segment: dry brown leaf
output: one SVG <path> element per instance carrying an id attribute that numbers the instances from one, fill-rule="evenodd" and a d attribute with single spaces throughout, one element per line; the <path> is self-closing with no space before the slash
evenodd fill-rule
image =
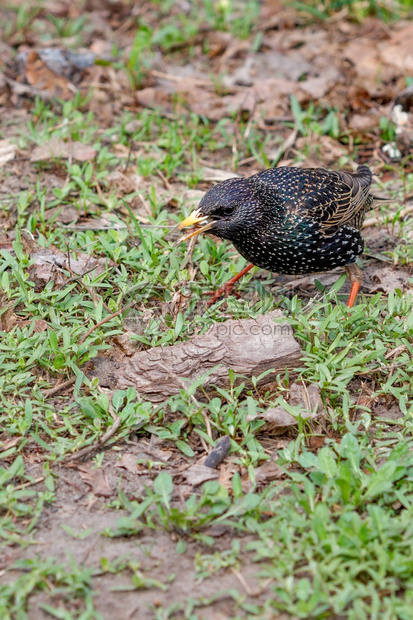
<path id="1" fill-rule="evenodd" d="M 47 221 L 53 218 L 54 220 L 66 225 L 75 223 L 80 217 L 79 209 L 73 206 L 65 204 L 47 210 L 45 214 L 45 218 Z"/>
<path id="2" fill-rule="evenodd" d="M 42 161 L 52 159 L 66 158 L 68 155 L 68 147 L 67 143 L 62 140 L 56 138 L 52 138 L 51 140 L 47 142 L 40 146 L 35 147 L 30 157 L 30 162 Z"/>
<path id="3" fill-rule="evenodd" d="M 340 74 L 336 68 L 333 65 L 323 68 L 321 75 L 314 77 L 310 77 L 304 81 L 300 81 L 296 86 L 307 95 L 311 99 L 321 99 L 327 95 L 327 94 L 335 85 L 340 79 Z"/>
<path id="4" fill-rule="evenodd" d="M 115 263 L 109 259 L 103 258 L 96 258 L 90 255 L 84 254 L 78 254 L 76 259 L 70 258 L 66 255 L 57 251 L 54 252 L 44 248 L 30 255 L 33 264 L 29 268 L 30 276 L 36 284 L 36 289 L 41 290 L 50 280 L 54 280 L 56 285 L 63 284 L 67 278 L 64 274 L 62 270 L 68 270 L 79 276 L 89 273 L 91 278 L 95 277 L 103 273 L 107 268 L 115 265 Z"/>
<path id="5" fill-rule="evenodd" d="M 28 54 L 26 64 L 26 77 L 28 82 L 41 97 L 67 99 L 71 98 L 77 90 L 66 78 L 56 73 L 51 69 L 47 65 L 40 57 L 38 53 L 31 50 Z"/>
<path id="6" fill-rule="evenodd" d="M 80 477 L 87 485 L 91 487 L 92 493 L 97 496 L 110 497 L 113 493 L 113 489 L 110 487 L 107 475 L 101 468 L 91 469 L 86 466 L 79 466 L 78 468 L 80 472 Z"/>
<path id="7" fill-rule="evenodd" d="M 234 475 L 238 470 L 238 467 L 232 463 L 225 463 L 220 467 L 219 480 L 219 484 L 225 488 L 229 490 L 232 486 L 232 479 Z M 211 470 L 212 472 L 215 470 Z"/>
<path id="8" fill-rule="evenodd" d="M 13 313 L 11 309 L 8 308 L 4 309 L 6 303 L 6 299 L 1 299 L 1 307 L 3 308 L 3 312 L 0 316 L 0 330 L 7 333 L 11 331 L 19 321 L 17 316 Z"/>
<path id="9" fill-rule="evenodd" d="M 379 115 L 374 111 L 364 114 L 354 114 L 350 116 L 348 124 L 349 128 L 355 132 L 364 132 L 373 130 L 378 127 L 379 121 Z"/>
<path id="10" fill-rule="evenodd" d="M 48 328 L 49 327 L 46 321 L 42 319 L 36 319 L 34 323 L 34 330 L 36 333 L 40 333 L 46 331 Z"/>
<path id="11" fill-rule="evenodd" d="M 214 168 L 204 166 L 202 170 L 202 179 L 206 181 L 216 181 L 220 182 L 236 177 L 240 177 L 240 175 L 230 170 L 225 170 Z"/>
<path id="12" fill-rule="evenodd" d="M 355 39 L 346 46 L 343 53 L 344 57 L 352 63 L 357 77 L 356 81 L 358 85 L 368 92 L 369 96 L 373 96 L 383 90 L 383 84 L 391 81 L 396 76 L 393 68 L 387 64 L 383 64 L 375 41 L 359 39 Z"/>
<path id="13" fill-rule="evenodd" d="M 411 23 L 406 27 L 401 29 L 388 41 L 380 45 L 380 54 L 381 58 L 384 63 L 393 67 L 403 76 L 408 75 L 413 73 L 413 24 Z"/>
<path id="14" fill-rule="evenodd" d="M 4 140 L 0 140 L 0 167 L 4 166 L 7 162 L 14 159 L 17 146 L 8 139 Z"/>
<path id="15" fill-rule="evenodd" d="M 140 468 L 137 462 L 137 458 L 135 454 L 129 453 L 124 453 L 119 461 L 114 466 L 118 468 L 123 468 L 127 470 L 131 473 L 136 475 L 140 473 Z"/>
<path id="16" fill-rule="evenodd" d="M 77 141 L 70 143 L 64 141 L 56 138 L 54 138 L 46 143 L 35 148 L 30 157 L 31 162 L 45 161 L 45 160 L 62 158 L 67 159 L 70 157 L 79 161 L 88 161 L 94 158 L 97 150 L 89 145 L 85 145 Z"/>
<path id="17" fill-rule="evenodd" d="M 121 349 L 122 353 L 129 357 L 130 357 L 144 348 L 144 345 L 138 340 L 133 337 L 137 334 L 142 335 L 145 331 L 141 328 L 134 331 L 127 329 L 124 330 L 123 334 L 119 335 L 115 335 L 113 338 L 114 343 Z"/>
<path id="18" fill-rule="evenodd" d="M 321 399 L 319 387 L 315 384 L 307 386 L 302 384 L 294 383 L 291 387 L 290 391 L 289 404 L 292 406 L 302 405 L 301 416 L 304 419 L 312 419 L 320 416 L 323 412 L 323 404 Z M 258 416 L 267 422 L 280 427 L 296 426 L 298 422 L 297 418 L 290 414 L 280 405 L 275 407 L 271 408 Z"/>
<path id="19" fill-rule="evenodd" d="M 374 271 L 370 271 L 370 277 L 374 284 L 370 291 L 370 292 L 381 291 L 388 293 L 396 289 L 405 290 L 408 281 L 409 275 L 408 271 L 398 268 L 397 271 L 391 267 L 378 266 Z"/>
<path id="20" fill-rule="evenodd" d="M 190 467 L 183 473 L 183 477 L 185 478 L 186 482 L 194 486 L 201 484 L 209 480 L 218 479 L 219 475 L 218 471 L 206 466 L 199 464 L 195 464 Z"/>
<path id="21" fill-rule="evenodd" d="M 292 82 L 296 82 L 304 75 L 314 75 L 314 70 L 312 65 L 305 59 L 300 51 L 294 50 L 290 50 L 287 55 L 277 51 L 273 51 L 248 55 L 243 64 L 231 74 L 224 78 L 223 82 L 225 87 L 240 86 L 253 86 L 256 81 L 263 81 L 269 79 L 276 79 L 285 78 Z"/>
<path id="22" fill-rule="evenodd" d="M 222 54 L 231 42 L 231 33 L 215 30 L 207 33 L 208 51 L 209 58 L 213 58 Z"/>
<path id="23" fill-rule="evenodd" d="M 164 113 L 169 115 L 174 112 L 173 99 L 171 94 L 151 87 L 146 88 L 136 92 L 136 99 L 139 104 L 144 107 L 157 110 L 160 109 Z"/>
<path id="24" fill-rule="evenodd" d="M 180 93 L 185 99 L 191 110 L 196 114 L 207 118 L 213 121 L 218 121 L 227 116 L 230 110 L 229 111 L 228 103 L 232 100 L 227 97 L 220 97 L 212 93 L 198 89 L 193 89 L 190 91 L 180 91 Z"/>
<path id="25" fill-rule="evenodd" d="M 92 160 L 96 155 L 97 152 L 96 149 L 89 145 L 83 144 L 76 141 L 71 144 L 68 144 L 69 148 L 69 154 L 76 160 L 83 162 Z"/>
<path id="26" fill-rule="evenodd" d="M 266 461 L 262 466 L 258 467 L 255 471 L 255 477 L 257 484 L 263 484 L 280 478 L 284 476 L 283 470 L 275 463 L 271 461 Z"/>

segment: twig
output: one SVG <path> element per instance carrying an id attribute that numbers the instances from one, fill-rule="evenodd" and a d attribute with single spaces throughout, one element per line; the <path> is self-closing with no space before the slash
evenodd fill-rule
<path id="1" fill-rule="evenodd" d="M 165 176 L 160 169 L 156 168 L 156 171 L 159 176 L 163 182 L 167 190 L 172 191 L 173 188 Z"/>
<path id="2" fill-rule="evenodd" d="M 93 331 L 102 325 L 119 315 L 126 310 L 134 305 L 135 301 L 132 301 L 124 307 L 119 310 L 116 312 L 106 317 L 96 324 L 91 328 L 80 338 L 79 343 L 80 344 L 82 344 L 89 336 Z"/>
<path id="3" fill-rule="evenodd" d="M 73 275 L 68 279 L 58 286 L 57 289 L 60 290 L 63 286 L 67 286 L 69 284 L 73 281 L 77 281 L 82 284 L 83 284 L 80 280 L 80 278 L 96 270 L 96 265 L 95 265 L 86 271 L 82 272 L 81 274 L 77 274 L 71 269 L 70 264 L 69 250 L 68 253 L 68 266 L 67 270 Z M 56 266 L 62 274 L 65 270 L 60 267 Z M 84 228 L 78 227 L 72 227 L 79 229 L 84 230 Z M 71 230 L 72 228 L 67 227 Z M 113 227 L 110 228 L 113 229 Z M 96 229 L 99 230 L 101 229 Z"/>
<path id="4" fill-rule="evenodd" d="M 188 265 L 190 274 L 190 279 L 193 280 L 195 275 L 197 271 L 197 269 L 194 265 L 192 260 L 194 248 L 197 241 L 196 237 L 194 235 L 189 241 L 185 254 L 185 261 L 182 267 L 183 269 L 183 267 Z"/>
<path id="5" fill-rule="evenodd" d="M 256 597 L 260 595 L 265 589 L 273 580 L 272 578 L 267 579 L 260 587 L 254 590 L 251 589 L 243 575 L 236 569 L 233 567 L 231 567 L 231 571 L 234 575 L 239 581 L 245 590 L 246 594 L 251 597 Z"/>
<path id="6" fill-rule="evenodd" d="M 44 397 L 47 398 L 56 394 L 75 383 L 76 381 L 76 377 L 74 376 L 64 382 L 63 382 L 44 392 Z"/>
<path id="7" fill-rule="evenodd" d="M 63 460 L 64 463 L 68 462 L 82 458 L 91 453 L 97 450 L 103 446 L 116 432 L 120 426 L 122 422 L 121 417 L 116 415 L 112 409 L 112 408 L 109 404 L 109 411 L 114 421 L 113 425 L 108 429 L 96 443 L 88 446 L 82 449 L 75 453 L 70 455 Z"/>
<path id="8" fill-rule="evenodd" d="M 149 217 L 152 217 L 152 212 L 149 206 L 146 201 L 141 194 L 138 194 L 139 198 L 141 201 L 143 206 Z"/>
<path id="9" fill-rule="evenodd" d="M 379 219 L 378 217 L 374 217 L 367 219 L 364 223 L 363 228 L 370 227 L 380 223 L 382 223 L 382 218 Z M 401 219 L 402 218 L 403 218 L 410 213 L 413 212 L 413 205 L 411 205 L 401 210 L 399 214 Z M 398 213 L 391 213 L 387 214 L 390 218 L 396 215 Z"/>
<path id="10" fill-rule="evenodd" d="M 134 143 L 132 139 L 130 142 L 127 158 L 123 171 L 123 173 L 124 175 L 127 171 L 130 163 L 132 151 L 134 146 Z"/>
<path id="11" fill-rule="evenodd" d="M 151 75 L 158 78 L 167 80 L 169 81 L 180 82 L 188 79 L 183 76 L 174 75 L 156 70 L 151 70 Z M 197 78 L 191 77 L 191 83 L 201 86 L 203 85 L 208 86 L 212 86 L 211 80 L 201 79 L 203 78 Z"/>
<path id="12" fill-rule="evenodd" d="M 394 363 L 389 366 L 383 366 L 385 365 L 369 368 L 363 371 L 359 371 L 355 372 L 355 376 L 360 376 L 372 374 L 372 373 L 385 370 L 388 371 L 392 372 L 394 369 L 402 367 L 407 365 L 407 360 L 406 362 Z"/>
<path id="13" fill-rule="evenodd" d="M 384 356 L 386 360 L 397 357 L 400 353 L 407 351 L 407 349 L 406 345 L 399 345 L 399 346 L 387 352 L 385 356 Z"/>
<path id="14" fill-rule="evenodd" d="M 43 481 L 44 481 L 45 477 L 43 476 L 31 481 L 29 481 L 16 486 L 13 490 L 20 490 L 26 488 L 30 486 L 35 485 Z"/>
<path id="15" fill-rule="evenodd" d="M 277 150 L 272 160 L 272 166 L 276 165 L 284 154 L 287 149 L 292 148 L 297 138 L 298 134 L 298 129 L 294 128 L 290 135 L 286 139 L 280 146 Z"/>

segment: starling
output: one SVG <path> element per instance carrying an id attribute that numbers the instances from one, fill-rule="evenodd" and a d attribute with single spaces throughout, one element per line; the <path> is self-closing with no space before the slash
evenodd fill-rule
<path id="1" fill-rule="evenodd" d="M 261 268 L 282 274 L 295 275 L 327 271 L 339 266 L 344 266 L 352 284 L 347 306 L 353 306 L 361 284 L 361 271 L 355 262 L 364 250 L 364 241 L 360 232 L 366 212 L 371 208 L 373 197 L 370 192 L 372 174 L 368 166 L 359 166 L 355 173 L 331 171 L 320 168 L 301 169 L 292 167 L 279 167 L 266 170 L 249 178 L 233 178 L 220 183 L 209 190 L 202 199 L 197 209 L 178 225 L 179 230 L 193 225 L 192 230 L 181 237 L 180 242 L 207 231 L 218 237 L 231 241 L 239 253 L 251 263 L 214 295 L 211 302 L 224 292 L 228 294 L 237 280 L 255 265 Z"/>

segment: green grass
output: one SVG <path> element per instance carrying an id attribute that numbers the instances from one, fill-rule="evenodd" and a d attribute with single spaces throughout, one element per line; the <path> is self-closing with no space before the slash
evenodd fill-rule
<path id="1" fill-rule="evenodd" d="M 200 237 L 193 253 L 194 274 L 183 244 L 174 248 L 171 228 L 193 209 L 186 191 L 206 187 L 202 182 L 204 165 L 233 171 L 248 157 L 258 169 L 273 164 L 270 154 L 283 142 L 278 129 L 264 131 L 255 120 L 249 124 L 233 115 L 214 123 L 190 113 L 184 118 L 176 110 L 166 118 L 162 111 L 123 112 L 104 128 L 88 107 L 90 98 L 77 97 L 53 106 L 37 98 L 25 123 L 9 120 L 0 137 L 13 136 L 21 152 L 28 152 L 54 138 L 94 146 L 98 154 L 85 163 L 61 159 L 24 165 L 19 192 L 10 191 L 0 206 L 2 214 L 15 230 L 12 245 L 0 248 L 1 331 L 0 346 L 0 548 L 30 554 L 30 558 L 6 564 L 0 577 L 0 616 L 6 618 L 29 618 L 32 598 L 42 593 L 42 610 L 57 618 L 98 619 L 96 579 L 109 574 L 127 579 L 117 589 L 172 591 L 175 573 L 161 581 L 132 558 L 102 558 L 96 563 L 44 559 L 36 537 L 56 505 L 60 467 L 65 458 L 96 442 L 119 420 L 118 429 L 93 459 L 94 467 L 105 471 L 109 455 L 115 462 L 131 437 L 158 441 L 173 452 L 175 461 L 193 463 L 223 434 L 230 438 L 231 481 L 226 485 L 212 480 L 182 496 L 170 463 L 149 456 L 141 461 L 151 479 L 138 497 L 120 488 L 99 510 L 116 517 L 116 524 L 98 530 L 103 544 L 127 540 L 136 545 L 147 532 L 166 532 L 174 542 L 178 569 L 180 556 L 194 549 L 193 572 L 199 583 L 253 565 L 259 574 L 266 594 L 254 599 L 235 589 L 227 591 L 238 617 L 259 618 L 284 613 L 293 618 L 411 618 L 412 550 L 413 299 L 408 293 L 361 295 L 355 308 L 348 312 L 340 292 L 344 279 L 307 303 L 280 286 L 271 294 L 272 278 L 254 270 L 239 285 L 246 299 L 229 298 L 206 310 L 203 292 L 217 288 L 247 264 L 229 244 Z M 143 349 L 178 344 L 228 318 L 252 318 L 276 308 L 282 309 L 304 351 L 299 368 L 279 374 L 270 388 L 258 388 L 258 377 L 238 377 L 229 371 L 229 387 L 201 400 L 196 395 L 202 377 L 163 403 L 152 405 L 131 388 L 107 393 L 87 373 L 88 363 L 113 347 L 114 339 L 123 334 L 126 317 L 138 326 L 132 340 Z M 170 16 L 174 3 L 158 2 L 159 23 L 139 22 L 129 58 L 116 61 L 115 69 L 125 71 L 134 87 L 142 85 L 153 53 L 173 54 L 184 45 L 191 52 L 200 23 L 256 42 L 258 3 L 212 2 L 203 1 L 197 11 Z M 412 259 L 412 221 L 403 215 L 403 197 L 413 191 L 413 175 L 389 166 L 396 179 L 382 188 L 393 200 L 377 209 L 383 219 L 383 234 L 392 234 L 396 244 L 381 258 L 396 267 L 410 267 Z M 57 36 L 78 42 L 88 19 L 43 18 L 40 2 L 36 9 L 9 8 L 15 18 L 3 26 L 5 38 L 19 44 L 29 32 L 42 32 L 42 42 Z M 345 144 L 348 136 L 340 131 L 336 109 L 301 105 L 291 97 L 292 121 L 280 125 L 287 134 L 294 128 L 307 139 L 324 135 Z M 102 272 L 76 275 L 67 262 L 48 283 L 38 284 L 32 253 L 46 248 L 75 260 L 82 252 L 102 260 Z M 188 596 L 184 602 L 152 606 L 154 618 L 197 618 L 222 595 L 218 591 L 209 597 Z M 318 386 L 325 411 L 320 422 L 304 420 L 302 406 L 288 403 L 289 390 L 295 381 Z M 382 3 L 330 2 L 300 7 L 324 19 L 344 7 L 361 20 L 367 12 L 380 14 Z M 260 415 L 273 406 L 280 406 L 298 419 L 280 445 Z M 262 485 L 255 472 L 272 456 L 285 474 L 281 479 Z M 110 174 L 117 172 L 140 177 L 135 187 L 112 184 Z M 91 532 L 62 524 L 62 531 L 77 541 L 87 540 Z M 212 528 L 227 528 L 226 547 L 217 551 Z M 382 142 L 394 138 L 394 126 L 383 120 L 378 128 Z M 73 225 L 62 225 L 58 215 L 70 207 L 77 213 Z M 171 301 L 180 293 L 187 301 L 175 314 Z M 68 389 L 54 395 L 49 390 L 70 379 Z M 1 179 L 8 182 L 14 173 L 5 168 Z M 208 435 L 207 415 L 213 438 Z"/>
<path id="2" fill-rule="evenodd" d="M 0 347 L 2 430 L 6 439 L 3 454 L 0 536 L 4 544 L 31 545 L 42 510 L 55 501 L 54 465 L 73 452 L 96 443 L 118 415 L 121 423 L 106 447 L 114 446 L 134 433 L 142 437 L 155 436 L 175 447 L 186 459 L 196 457 L 199 438 L 210 443 L 204 418 L 206 411 L 214 437 L 230 436 L 233 462 L 249 481 L 250 491 L 245 493 L 238 473 L 233 476 L 231 490 L 209 481 L 182 502 L 176 499 L 174 482 L 167 470 L 158 473 L 159 463 L 147 463 L 154 470 L 154 486 L 136 501 L 120 490 L 110 509 L 124 511 L 116 527 L 103 532 L 109 538 L 138 536 L 140 532 L 160 528 L 177 535 L 184 547 L 196 540 L 205 550 L 197 554 L 193 569 L 201 580 L 249 559 L 272 589 L 264 604 L 255 606 L 234 597 L 241 613 L 253 615 L 283 611 L 295 617 L 327 617 L 334 613 L 351 617 L 408 617 L 411 601 L 410 540 L 413 365 L 413 299 L 400 293 L 363 299 L 350 313 L 337 298 L 337 290 L 326 291 L 323 299 L 304 306 L 300 298 L 272 294 L 250 275 L 240 286 L 257 294 L 258 302 L 230 299 L 203 313 L 202 291 L 216 288 L 246 264 L 226 242 L 218 245 L 209 237 L 200 238 L 192 256 L 199 273 L 191 280 L 183 244 L 175 248 L 168 236 L 171 226 L 190 210 L 180 196 L 177 209 L 169 213 L 158 198 L 159 170 L 182 190 L 190 181 L 196 186 L 197 158 L 225 152 L 231 139 L 223 124 L 214 126 L 194 116 L 186 123 L 179 119 L 169 123 L 156 112 L 142 112 L 132 134 L 126 131 L 130 115 L 110 130 L 100 131 L 92 116 L 82 113 L 82 100 L 62 105 L 67 124 L 47 106 L 38 101 L 33 121 L 17 133 L 20 148 L 29 148 L 55 137 L 73 139 L 98 148 L 95 160 L 81 164 L 58 161 L 38 164 L 38 183 L 5 201 L 3 213 L 17 213 L 16 237 L 11 250 L 0 250 L 0 280 L 3 297 L 2 316 L 12 313 L 18 324 L 2 336 Z M 327 441 L 317 454 L 308 448 L 310 438 L 321 430 L 301 418 L 301 407 L 291 408 L 286 399 L 292 381 L 288 373 L 279 375 L 275 391 L 263 392 L 244 379 L 227 390 L 218 389 L 216 396 L 202 404 L 191 397 L 202 380 L 157 407 L 139 397 L 134 389 L 114 392 L 110 400 L 85 373 L 85 364 L 110 347 L 111 338 L 121 334 L 124 316 L 131 315 L 143 328 L 134 338 L 144 347 L 176 344 L 228 317 L 250 318 L 276 307 L 283 309 L 305 351 L 297 377 L 307 385 L 318 384 L 326 410 L 323 426 Z M 7 609 L 27 608 L 32 591 L 53 587 L 83 600 L 84 617 L 97 618 L 89 585 L 97 570 L 46 564 L 34 554 L 23 575 L 0 590 Z M 268 459 L 266 431 L 258 414 L 278 404 L 298 418 L 298 430 L 293 440 L 280 452 L 278 461 L 287 475 L 286 482 L 262 489 L 255 483 L 255 469 Z M 81 251 L 106 260 L 103 273 L 78 276 L 63 268 L 63 285 L 36 286 L 25 238 L 34 235 L 36 248 L 55 248 L 75 258 Z M 148 180 L 147 188 L 116 199 L 106 183 L 107 173 L 127 161 L 112 152 L 109 143 L 113 139 L 128 146 L 130 138 L 147 148 L 148 162 L 138 161 L 138 173 Z M 80 215 L 108 216 L 117 227 L 109 230 L 68 230 L 47 215 L 50 208 L 75 206 Z M 387 221 L 400 240 L 388 258 L 397 265 L 411 262 L 411 224 L 397 215 Z M 214 540 L 204 531 L 213 524 L 225 524 L 234 531 L 234 546 L 218 554 L 213 551 Z M 373 404 L 377 401 L 400 407 L 400 420 L 375 420 Z M 177 316 L 158 309 L 181 290 L 190 300 Z M 59 381 L 74 380 L 72 395 L 50 401 L 46 392 Z M 39 486 L 22 457 L 35 450 L 44 465 Z M 130 588 L 163 586 L 135 567 Z M 42 180 L 59 167 L 64 169 L 65 185 L 47 188 Z M 361 381 L 369 383 L 369 402 L 357 404 Z M 312 122 L 313 113 L 296 109 L 297 123 Z M 151 211 L 135 212 L 140 195 Z M 131 574 L 130 565 L 115 565 L 114 572 Z M 101 324 L 100 322 L 128 305 L 130 309 Z M 35 331 L 35 321 L 43 320 L 48 329 Z M 188 605 L 194 609 L 207 603 L 188 599 Z M 174 606 L 161 617 L 173 617 L 179 607 Z M 386 354 L 402 346 L 396 359 Z M 405 181 L 407 191 L 412 183 L 411 174 Z M 243 543 L 246 534 L 255 542 Z"/>

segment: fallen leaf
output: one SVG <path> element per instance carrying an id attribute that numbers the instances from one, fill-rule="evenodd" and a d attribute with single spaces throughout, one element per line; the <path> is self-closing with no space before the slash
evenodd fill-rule
<path id="1" fill-rule="evenodd" d="M 34 149 L 30 157 L 30 161 L 33 162 L 43 161 L 51 159 L 67 159 L 70 157 L 79 161 L 88 161 L 94 158 L 97 151 L 92 147 L 76 141 L 71 143 L 65 142 L 57 138 L 53 138 L 48 142 Z"/>
<path id="2" fill-rule="evenodd" d="M 142 323 L 135 317 L 126 317 L 123 322 L 123 333 L 118 336 L 114 336 L 113 339 L 114 343 L 118 345 L 124 354 L 130 357 L 143 349 L 145 345 L 134 337 L 137 335 L 143 336 L 145 332 L 145 329 Z"/>
<path id="3" fill-rule="evenodd" d="M 47 330 L 48 329 L 48 325 L 46 321 L 42 319 L 36 319 L 34 322 L 34 330 L 36 333 L 40 333 Z"/>
<path id="4" fill-rule="evenodd" d="M 412 44 L 413 36 L 413 24 L 411 24 L 404 28 L 403 28 L 394 34 L 391 39 L 380 45 L 380 56 L 385 65 L 389 65 L 395 68 L 402 75 L 408 75 L 413 73 L 413 48 Z"/>
<path id="5" fill-rule="evenodd" d="M 45 214 L 45 219 L 48 221 L 54 217 L 54 221 L 62 222 L 62 224 L 73 224 L 78 220 L 80 215 L 79 210 L 75 207 L 70 205 L 64 204 L 47 210 Z"/>
<path id="6" fill-rule="evenodd" d="M 348 125 L 351 130 L 355 132 L 364 132 L 374 130 L 378 126 L 379 122 L 379 115 L 375 111 L 365 114 L 354 114 L 350 116 L 349 120 Z"/>
<path id="7" fill-rule="evenodd" d="M 131 473 L 136 475 L 140 473 L 140 468 L 137 462 L 137 456 L 131 453 L 124 453 L 119 461 L 114 465 L 118 468 L 123 468 L 127 470 Z"/>
<path id="8" fill-rule="evenodd" d="M 304 81 L 300 81 L 297 85 L 302 92 L 303 90 L 310 99 L 322 99 L 329 91 L 340 79 L 340 75 L 337 69 L 333 65 L 324 68 L 320 76 L 310 77 Z"/>
<path id="9" fill-rule="evenodd" d="M 30 257 L 33 262 L 29 268 L 30 276 L 36 284 L 36 290 L 41 290 L 49 281 L 54 280 L 56 285 L 62 285 L 68 277 L 62 271 L 67 270 L 79 276 L 89 273 L 91 278 L 95 277 L 105 272 L 107 268 L 116 264 L 108 258 L 96 258 L 90 255 L 79 253 L 75 259 L 57 251 L 54 252 L 49 249 L 44 248 L 30 255 Z"/>
<path id="10" fill-rule="evenodd" d="M 200 464 L 194 464 L 186 470 L 183 474 L 183 476 L 187 482 L 193 486 L 196 486 L 205 482 L 209 480 L 218 479 L 219 475 L 218 471 L 204 465 Z"/>
<path id="11" fill-rule="evenodd" d="M 41 58 L 38 53 L 34 51 L 30 51 L 27 56 L 26 65 L 26 78 L 29 84 L 32 86 L 36 93 L 45 98 L 52 98 L 69 99 L 77 90 L 74 85 L 69 82 L 65 77 L 60 75 L 48 67 L 46 63 Z"/>
<path id="12" fill-rule="evenodd" d="M 173 112 L 184 112 L 184 110 L 175 110 L 172 93 L 163 92 L 152 87 L 147 88 L 143 89 L 136 92 L 136 99 L 139 104 L 144 107 L 156 110 L 161 110 L 164 115 L 172 115 Z"/>
<path id="13" fill-rule="evenodd" d="M 67 143 L 62 140 L 54 138 L 40 146 L 36 147 L 32 152 L 30 159 L 31 162 L 42 161 L 52 159 L 56 159 L 63 158 L 67 157 L 68 150 L 67 149 Z"/>
<path id="14" fill-rule="evenodd" d="M 255 477 L 257 484 L 263 484 L 280 478 L 284 476 L 283 470 L 275 463 L 271 461 L 266 461 L 262 466 L 258 467 L 255 471 Z"/>
<path id="15" fill-rule="evenodd" d="M 231 42 L 231 35 L 229 32 L 225 32 L 217 30 L 213 30 L 207 33 L 208 53 L 209 58 L 213 58 L 222 54 Z"/>
<path id="16" fill-rule="evenodd" d="M 202 179 L 205 181 L 217 181 L 221 182 L 236 177 L 240 177 L 240 175 L 230 170 L 225 170 L 207 167 L 202 168 Z"/>
<path id="17" fill-rule="evenodd" d="M 291 387 L 288 403 L 292 406 L 303 406 L 300 412 L 302 419 L 313 419 L 319 416 L 323 411 L 323 405 L 318 386 L 314 384 L 307 386 L 302 384 L 294 383 Z M 289 413 L 280 405 L 269 409 L 262 413 L 258 417 L 262 418 L 267 422 L 280 427 L 294 426 L 298 425 L 298 419 Z"/>
<path id="18" fill-rule="evenodd" d="M 0 167 L 4 166 L 5 163 L 14 159 L 17 146 L 11 143 L 11 141 L 7 139 L 8 140 L 0 140 Z"/>
<path id="19" fill-rule="evenodd" d="M 394 76 L 394 70 L 389 66 L 382 63 L 376 43 L 368 40 L 360 40 L 356 39 L 348 44 L 343 51 L 343 56 L 352 63 L 356 75 L 354 81 L 368 93 L 369 97 L 377 95 L 383 89 L 383 83 L 388 83 Z"/>
<path id="20" fill-rule="evenodd" d="M 101 61 L 109 63 L 113 60 L 109 55 L 104 56 L 87 50 L 75 51 L 68 49 L 56 47 L 47 47 L 38 50 L 35 52 L 51 71 L 58 76 L 63 76 L 67 79 L 73 81 L 78 82 L 81 77 L 82 73 L 86 68 L 94 66 L 97 61 Z M 15 59 L 19 66 L 20 73 L 26 65 L 29 54 L 34 50 L 23 50 L 16 55 Z"/>
<path id="21" fill-rule="evenodd" d="M 380 266 L 369 274 L 374 284 L 370 291 L 370 292 L 381 291 L 388 293 L 396 289 L 405 290 L 408 281 L 409 273 L 405 270 L 397 269 L 397 271 L 393 268 Z"/>
<path id="22" fill-rule="evenodd" d="M 0 316 L 0 330 L 4 332 L 10 332 L 15 326 L 19 321 L 17 316 L 6 306 L 7 301 L 3 298 L 0 298 L 2 308 L 3 308 L 2 314 Z"/>
<path id="23" fill-rule="evenodd" d="M 68 144 L 69 152 L 72 156 L 75 159 L 82 162 L 89 161 L 95 157 L 97 152 L 96 149 L 89 145 L 86 145 L 76 141 L 71 144 Z"/>
<path id="24" fill-rule="evenodd" d="M 81 479 L 89 486 L 90 486 L 93 494 L 97 496 L 110 497 L 113 493 L 113 489 L 110 487 L 107 475 L 101 468 L 94 469 L 90 469 L 86 466 L 79 466 L 80 474 Z"/>
<path id="25" fill-rule="evenodd" d="M 253 86 L 257 80 L 261 81 L 269 79 L 274 79 L 285 78 L 293 82 L 297 82 L 303 75 L 314 75 L 314 68 L 304 57 L 300 51 L 294 50 L 290 50 L 288 54 L 284 54 L 278 51 L 271 51 L 247 56 L 242 66 L 223 79 L 224 86 L 229 87 L 236 85 L 249 86 Z"/>

